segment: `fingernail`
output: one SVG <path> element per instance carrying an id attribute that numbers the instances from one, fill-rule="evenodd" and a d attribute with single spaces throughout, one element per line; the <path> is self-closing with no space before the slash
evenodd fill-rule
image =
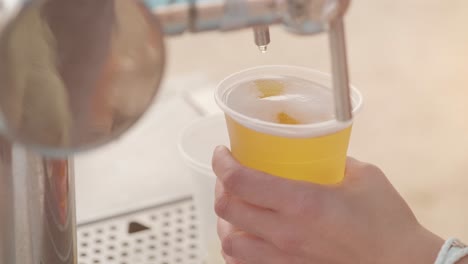
<path id="1" fill-rule="evenodd" d="M 213 170 L 215 168 L 215 164 L 220 157 L 220 154 L 223 148 L 223 146 L 222 145 L 218 145 L 213 151 L 212 158 L 212 166 Z"/>
<path id="2" fill-rule="evenodd" d="M 218 153 L 222 151 L 224 151 L 225 147 L 226 146 L 220 145 L 219 145 L 215 148 L 214 152 L 215 154 Z"/>

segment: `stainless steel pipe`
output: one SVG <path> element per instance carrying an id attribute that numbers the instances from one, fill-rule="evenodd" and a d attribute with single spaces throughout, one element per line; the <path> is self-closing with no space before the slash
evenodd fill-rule
<path id="1" fill-rule="evenodd" d="M 38 263 L 49 264 L 71 264 L 76 262 L 76 245 L 74 183 L 72 162 L 67 159 L 48 159 L 33 151 L 28 150 L 21 146 L 13 145 L 4 139 L 0 138 L 0 243 L 0 259 L 2 264 L 34 264 Z"/>

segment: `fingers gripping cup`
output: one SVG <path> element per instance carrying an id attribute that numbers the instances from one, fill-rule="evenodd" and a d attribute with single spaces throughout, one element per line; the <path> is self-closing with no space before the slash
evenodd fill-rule
<path id="1" fill-rule="evenodd" d="M 333 184 L 343 180 L 348 147 L 352 128 L 352 121 L 346 122 L 337 121 L 334 113 L 332 82 L 331 76 L 311 69 L 292 66 L 271 65 L 252 68 L 233 74 L 222 81 L 218 86 L 215 92 L 215 100 L 224 113 L 229 134 L 231 150 L 235 158 L 244 165 L 270 174 L 295 180 L 300 180 L 323 184 Z M 351 99 L 353 107 L 353 114 L 357 113 L 362 105 L 362 96 L 356 89 L 352 87 Z"/>

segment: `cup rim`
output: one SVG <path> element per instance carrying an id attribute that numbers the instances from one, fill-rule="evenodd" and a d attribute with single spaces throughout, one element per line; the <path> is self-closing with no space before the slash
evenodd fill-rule
<path id="1" fill-rule="evenodd" d="M 225 87 L 225 83 L 236 79 L 248 73 L 260 70 L 264 70 L 268 73 L 269 70 L 274 70 L 283 69 L 300 73 L 306 73 L 330 80 L 333 78 L 330 74 L 310 68 L 300 66 L 273 64 L 275 65 L 264 65 L 252 67 L 230 74 L 218 83 L 215 90 L 214 96 L 217 104 L 223 112 L 238 122 L 252 129 L 271 134 L 282 136 L 307 137 L 312 136 L 319 136 L 333 132 L 336 132 L 350 126 L 353 122 L 355 117 L 361 110 L 363 106 L 363 97 L 360 91 L 350 84 L 351 94 L 351 99 L 354 106 L 352 112 L 354 118 L 346 122 L 342 122 L 335 119 L 309 124 L 297 124 L 293 125 L 287 124 L 280 124 L 266 121 L 250 117 L 240 113 L 227 106 L 223 99 L 225 92 L 221 94 L 221 90 Z M 303 130 L 308 132 L 291 134 L 287 132 L 292 129 L 297 130 Z M 255 122 L 255 127 L 251 124 Z M 327 88 L 332 89 L 332 87 L 328 87 Z"/>

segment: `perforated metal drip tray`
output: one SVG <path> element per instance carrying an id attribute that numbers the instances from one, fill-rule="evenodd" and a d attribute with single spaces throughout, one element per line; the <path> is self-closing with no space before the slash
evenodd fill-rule
<path id="1" fill-rule="evenodd" d="M 78 264 L 199 264 L 203 262 L 200 257 L 198 225 L 196 211 L 191 197 L 181 198 L 181 199 L 152 207 L 82 224 L 78 226 Z"/>

